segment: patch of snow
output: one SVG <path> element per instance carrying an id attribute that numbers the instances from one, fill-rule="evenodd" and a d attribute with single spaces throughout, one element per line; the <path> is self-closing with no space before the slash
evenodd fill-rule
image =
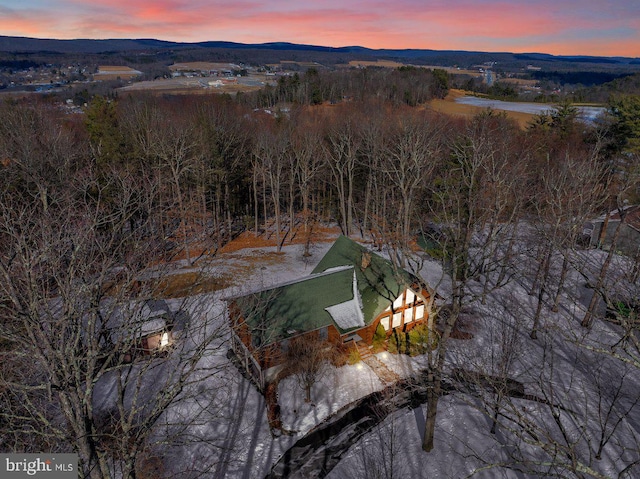
<path id="1" fill-rule="evenodd" d="M 361 362 L 355 365 L 346 365 L 339 368 L 327 365 L 323 375 L 313 386 L 311 390 L 311 403 L 304 403 L 305 392 L 298 384 L 295 377 L 290 376 L 280 381 L 278 388 L 279 403 L 281 407 L 283 426 L 287 429 L 297 431 L 299 438 L 307 432 L 343 407 L 375 391 L 383 389 L 384 385 L 370 367 Z"/>
<path id="2" fill-rule="evenodd" d="M 481 107 L 490 108 L 497 110 L 520 112 L 534 114 L 552 113 L 556 111 L 555 105 L 523 102 L 512 102 L 500 100 L 495 100 L 470 96 L 466 96 L 455 99 L 456 103 Z M 592 123 L 607 110 L 605 107 L 582 106 L 577 106 L 578 118 L 586 123 Z"/>
<path id="3" fill-rule="evenodd" d="M 353 268 L 353 265 L 345 265 L 341 266 L 337 266 L 328 268 L 322 272 L 325 272 L 323 273 L 337 272 L 342 271 Z"/>
<path id="4" fill-rule="evenodd" d="M 355 298 L 348 301 L 325 308 L 335 322 L 341 329 L 346 330 L 363 327 L 365 326 L 364 320 L 361 309 L 360 309 L 356 298 Z"/>
<path id="5" fill-rule="evenodd" d="M 140 330 L 141 335 L 145 335 L 153 333 L 158 332 L 166 328 L 167 325 L 164 317 L 157 317 L 153 318 L 148 319 L 150 320 L 143 321 Z"/>
<path id="6" fill-rule="evenodd" d="M 353 298 L 345 302 L 341 303 L 325 308 L 325 309 L 331 316 L 340 329 L 346 330 L 364 327 L 365 323 L 362 308 L 362 302 L 358 288 L 357 278 L 354 270 L 353 275 L 352 288 Z"/>

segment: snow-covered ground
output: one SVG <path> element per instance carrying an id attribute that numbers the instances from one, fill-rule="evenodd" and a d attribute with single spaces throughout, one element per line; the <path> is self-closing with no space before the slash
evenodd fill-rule
<path id="1" fill-rule="evenodd" d="M 328 477 L 332 479 L 382 477 L 412 478 L 428 477 L 459 478 L 475 473 L 475 477 L 532 477 L 524 464 L 519 472 L 513 469 L 514 457 L 547 459 L 542 450 L 551 440 L 567 441 L 567 449 L 558 451 L 558 460 L 571 460 L 571 454 L 605 477 L 615 477 L 629 463 L 640 458 L 640 409 L 636 404 L 640 395 L 640 370 L 604 355 L 596 355 L 583 346 L 604 344 L 610 348 L 617 338 L 613 326 L 597 320 L 591 332 L 579 327 L 584 299 L 589 297 L 581 277 L 569 277 L 575 286 L 564 297 L 558 314 L 544 307 L 542 329 L 537 340 L 528 338 L 537 298 L 529 295 L 521 282 L 515 281 L 488 296 L 486 304 L 474 303 L 465 311 L 464 327 L 475 336 L 470 340 L 452 340 L 446 370 L 460 367 L 494 374 L 504 362 L 504 344 L 511 350 L 506 370 L 510 376 L 524 384 L 526 393 L 567 408 L 561 412 L 559 429 L 548 403 L 526 399 L 505 400 L 502 406 L 510 417 L 522 418 L 523 424 L 511 424 L 515 430 L 528 423 L 535 440 L 499 428 L 491 434 L 492 417 L 484 391 L 452 392 L 439 401 L 434 450 L 428 454 L 421 450 L 426 405 L 392 414 L 354 445 Z M 180 477 L 261 478 L 295 441 L 350 402 L 384 387 L 371 368 L 363 364 L 331 367 L 311 391 L 312 404 L 304 404 L 304 393 L 290 377 L 280 383 L 278 392 L 284 427 L 297 433 L 273 437 L 269 429 L 264 399 L 226 358 L 226 334 L 213 344 L 204 364 L 213 372 L 191 388 L 190 394 L 166 414 L 167 430 L 175 433 L 164 450 L 169 451 L 164 458 L 166 472 Z M 200 296 L 189 302 L 192 320 L 224 328 L 224 297 L 308 275 L 331 245 L 323 242 L 315 247 L 311 261 L 303 258 L 301 245 L 285 246 L 279 255 L 270 248 L 247 249 L 217 256 L 204 266 L 210 274 L 234 271 L 234 287 Z M 424 368 L 425 358 L 378 353 L 377 358 L 400 376 L 408 376 Z M 443 275 L 437 263 L 425 263 L 425 276 L 435 283 Z M 612 434 L 599 460 L 593 455 L 603 434 Z M 640 473 L 640 469 L 632 469 L 630 477 Z M 158 440 L 166 441 L 159 431 Z"/>
<path id="2" fill-rule="evenodd" d="M 311 395 L 312 403 L 304 403 L 304 393 L 297 383 L 294 377 L 289 377 L 280 382 L 278 394 L 282 412 L 283 427 L 297 432 L 299 437 L 345 406 L 368 394 L 382 389 L 384 385 L 370 367 L 361 362 L 354 365 L 346 365 L 338 368 L 328 365 L 320 380 L 312 388 Z"/>
<path id="3" fill-rule="evenodd" d="M 253 478 L 264 477 L 272 465 L 300 436 L 273 437 L 268 424 L 264 398 L 227 358 L 229 333 L 226 322 L 226 305 L 224 298 L 303 277 L 309 274 L 332 244 L 320 243 L 314 247 L 312 262 L 302 256 L 303 250 L 300 245 L 285 246 L 282 253 L 276 253 L 274 248 L 254 248 L 216 256 L 213 260 L 175 270 L 179 273 L 197 270 L 208 276 L 232 275 L 233 285 L 227 289 L 182 300 L 171 300 L 172 309 L 184 308 L 188 310 L 192 323 L 190 327 L 198 330 L 198 323 L 205 325 L 208 330 L 223 330 L 220 339 L 212 342 L 209 354 L 205 355 L 200 365 L 203 380 L 192 386 L 183 399 L 170 409 L 163 419 L 165 426 L 159 429 L 156 436 L 161 450 L 168 451 L 163 459 L 167 477 Z M 284 381 L 280 391 L 285 427 L 306 431 L 349 402 L 369 393 L 376 387 L 377 378 L 371 373 L 366 377 L 355 374 L 359 367 L 353 366 L 352 379 L 360 383 L 358 389 L 345 388 L 343 371 L 330 371 L 312 392 L 312 397 L 317 398 L 316 409 L 304 404 L 304 393 L 292 382 Z M 163 437 L 169 432 L 168 441 Z"/>

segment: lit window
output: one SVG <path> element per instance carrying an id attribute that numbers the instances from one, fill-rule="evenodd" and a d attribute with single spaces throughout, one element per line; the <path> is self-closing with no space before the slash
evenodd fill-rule
<path id="1" fill-rule="evenodd" d="M 413 321 L 413 308 L 409 308 L 404 311 L 404 322 L 407 323 Z"/>
<path id="2" fill-rule="evenodd" d="M 403 295 L 401 294 L 393 303 L 393 307 L 394 309 L 398 309 L 402 307 L 403 305 Z"/>
<path id="3" fill-rule="evenodd" d="M 381 319 L 381 323 L 383 327 L 386 331 L 388 331 L 390 327 L 390 319 L 388 316 Z"/>
<path id="4" fill-rule="evenodd" d="M 414 302 L 415 298 L 415 294 L 412 290 L 408 289 L 407 288 L 406 295 L 406 304 L 411 304 Z"/>
<path id="5" fill-rule="evenodd" d="M 168 332 L 164 332 L 162 335 L 160 343 L 160 348 L 162 348 L 166 347 L 169 343 L 169 334 Z"/>

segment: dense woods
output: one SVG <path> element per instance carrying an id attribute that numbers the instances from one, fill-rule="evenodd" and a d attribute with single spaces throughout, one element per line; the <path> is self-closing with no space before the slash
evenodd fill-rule
<path id="1" fill-rule="evenodd" d="M 529 218 L 539 212 L 535 204 L 547 201 L 544 182 L 549 168 L 574 171 L 598 169 L 600 182 L 598 190 L 610 208 L 623 199 L 634 202 L 638 191 L 632 186 L 617 194 L 606 184 L 626 174 L 619 168 L 633 169 L 638 138 L 635 97 L 620 98 L 611 102 L 613 115 L 596 128 L 577 123 L 575 112 L 568 103 L 552 115 L 541 115 L 524 131 L 502 114 L 489 111 L 469 121 L 436 114 L 423 107 L 414 108 L 395 98 L 357 100 L 313 106 L 312 95 L 299 102 L 292 100 L 310 87 L 293 77 L 283 80 L 277 98 L 290 101 L 285 109 L 254 110 L 227 97 L 177 97 L 130 96 L 115 100 L 96 97 L 81 116 L 64 114 L 47 102 L 19 102 L 2 104 L 5 121 L 2 126 L 3 189 L 12 201 L 37 202 L 46 212 L 60 204 L 60 197 L 85 193 L 87 201 L 100 202 L 104 213 L 115 225 L 123 198 L 130 198 L 134 214 L 126 228 L 149 228 L 146 233 L 160 241 L 173 236 L 193 243 L 205 237 L 219 245 L 243 228 L 263 229 L 266 221 L 295 221 L 297 216 L 338 222 L 344 233 L 376 231 L 406 241 L 432 223 L 449 223 L 444 202 L 453 198 L 448 188 L 459 187 L 469 174 L 471 193 L 478 195 L 482 214 L 505 212 L 509 218 Z M 598 202 L 584 201 L 586 207 L 598 212 Z M 518 195 L 509 191 L 511 182 L 519 183 Z M 506 217 L 500 215 L 494 221 L 503 222 Z"/>
<path id="2" fill-rule="evenodd" d="M 597 318 L 597 303 L 623 301 L 625 309 L 615 309 L 626 349 L 607 352 L 592 344 L 592 354 L 620 355 L 622 363 L 640 369 L 637 329 L 637 296 L 619 297 L 606 279 L 611 257 L 595 269 L 577 253 L 584 248 L 582 228 L 589 219 L 639 201 L 640 134 L 638 97 L 620 97 L 611 101 L 611 114 L 594 127 L 579 123 L 569 103 L 523 129 L 505 116 L 490 110 L 469 120 L 433 113 L 425 101 L 446 94 L 447 78 L 443 73 L 409 68 L 397 70 L 359 70 L 329 77 L 314 71 L 288 77 L 252 96 L 131 96 L 92 99 L 83 114 L 67 114 L 48 101 L 17 101 L 0 104 L 0 328 L 0 351 L 15 358 L 4 362 L 1 382 L 0 449 L 35 451 L 73 446 L 90 477 L 108 477 L 115 469 L 132 478 L 158 417 L 194 381 L 195 365 L 205 346 L 193 346 L 174 361 L 181 365 L 151 402 L 124 406 L 124 391 L 142 386 L 121 373 L 131 367 L 124 356 L 131 346 L 123 337 L 117 351 L 94 339 L 105 333 L 104 301 L 122 302 L 155 294 L 140 277 L 178 257 L 193 265 L 205 249 L 210 256 L 236 235 L 247 230 L 258 236 L 274 230 L 280 250 L 296 228 L 311 236 L 317 223 L 336 223 L 345 235 L 369 238 L 400 267 L 417 270 L 416 241 L 445 266 L 452 290 L 446 314 L 439 315 L 440 340 L 430 359 L 432 384 L 424 450 L 433 448 L 433 432 L 448 342 L 465 307 L 514 280 L 514 257 L 529 258 L 523 279 L 538 305 L 528 336 L 535 339 L 545 327 L 543 306 L 558 303 L 568 271 L 577 271 L 590 281 L 594 296 L 582 325 L 589 328 Z M 119 371 L 119 399 L 109 427 L 91 409 L 98 380 Z M 571 450 L 558 460 L 570 478 L 594 473 L 593 458 L 585 462 Z M 492 415 L 507 408 L 500 393 L 485 404 Z M 219 333 L 197 332 L 199 344 L 211 344 Z M 538 431 L 542 451 L 560 446 Z M 638 279 L 638 255 L 624 272 Z"/>

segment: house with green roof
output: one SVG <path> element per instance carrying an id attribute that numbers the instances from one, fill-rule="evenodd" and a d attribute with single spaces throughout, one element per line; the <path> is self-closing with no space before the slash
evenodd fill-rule
<path id="1" fill-rule="evenodd" d="M 416 277 L 405 271 L 395 267 L 392 263 L 345 236 L 340 236 L 308 277 L 227 299 L 232 335 L 232 346 L 243 367 L 262 390 L 283 369 L 286 349 L 291 340 L 319 339 L 337 347 L 350 343 L 370 346 L 379 324 L 389 336 L 395 331 L 405 333 L 417 325 L 429 322 L 432 296 Z"/>

